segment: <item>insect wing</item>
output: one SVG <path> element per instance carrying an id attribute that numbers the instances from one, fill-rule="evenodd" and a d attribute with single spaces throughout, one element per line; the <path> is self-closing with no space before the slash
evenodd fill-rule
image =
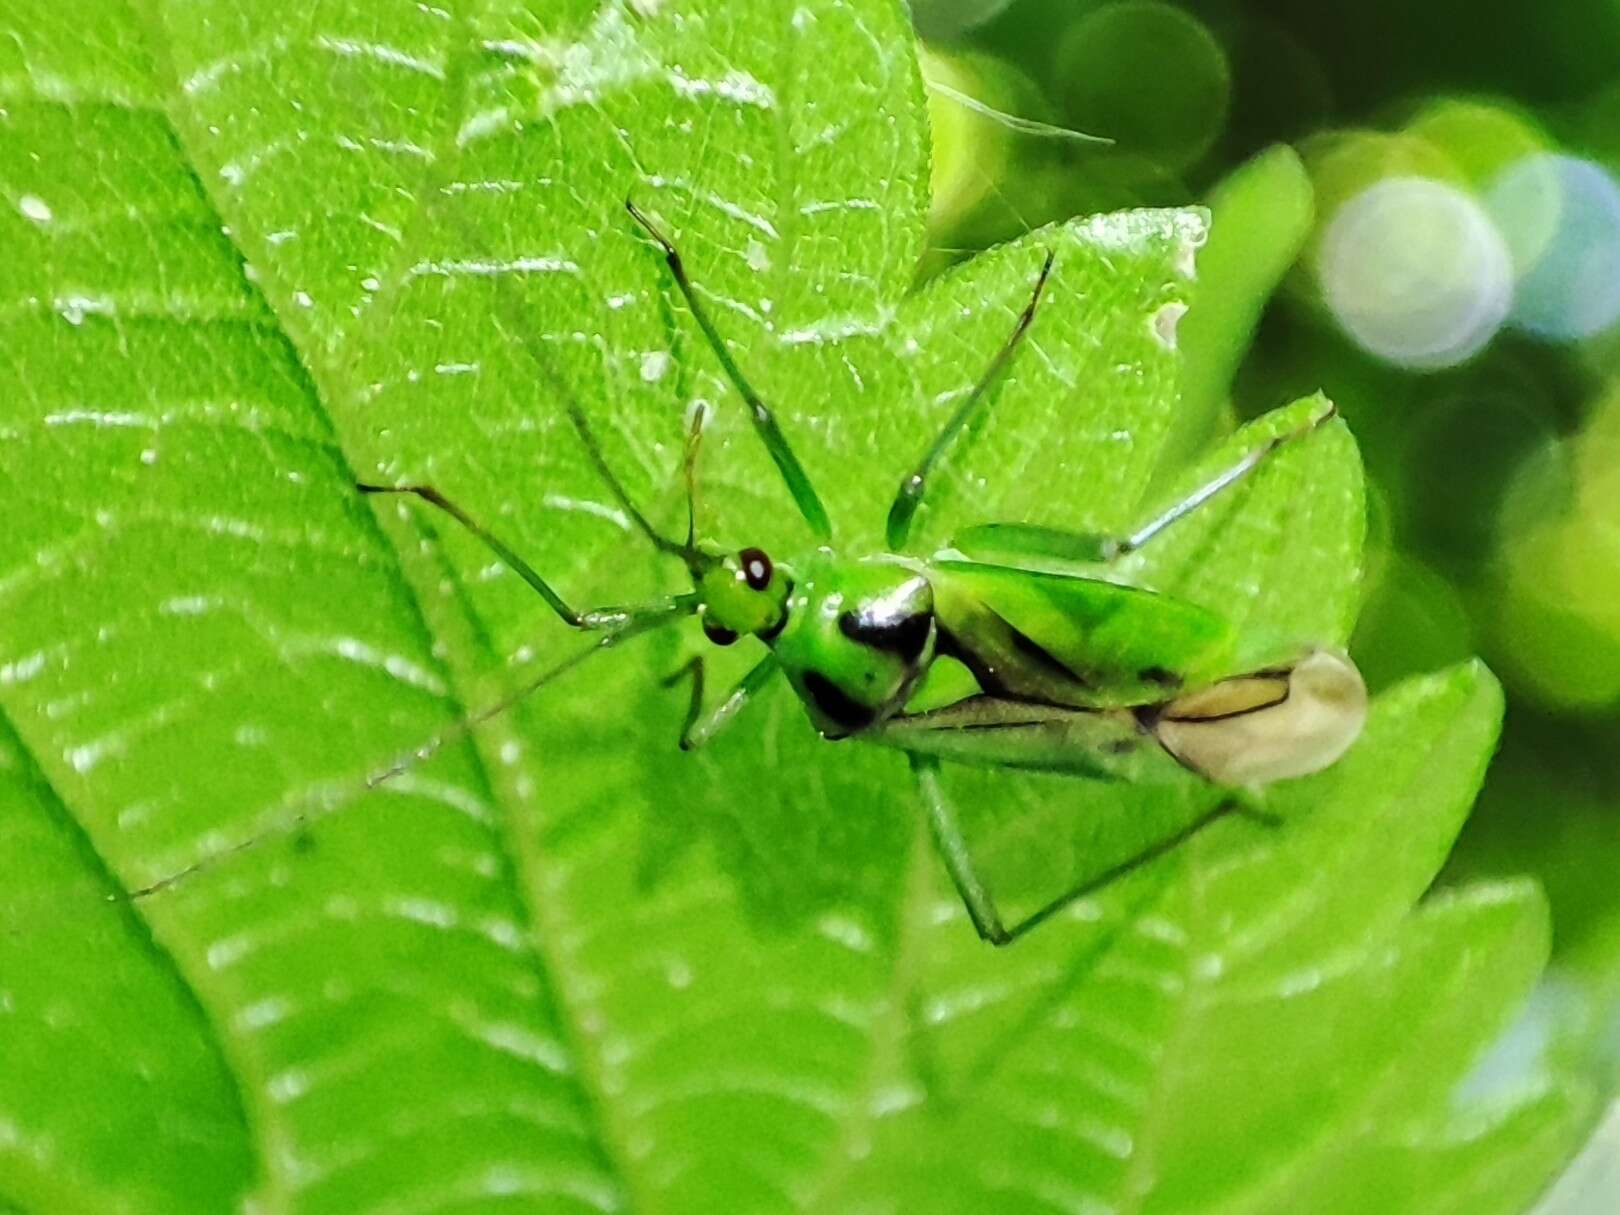
<path id="1" fill-rule="evenodd" d="M 1183 763 L 1225 786 L 1252 786 L 1313 773 L 1335 762 L 1359 735 L 1366 717 L 1368 701 L 1364 681 L 1348 655 L 1320 648 L 1309 653 L 1290 668 L 1236 676 L 1168 703 L 1156 715 L 1153 726 L 1159 741 Z"/>
<path id="2" fill-rule="evenodd" d="M 982 935 L 1004 944 L 1054 913 L 1087 888 L 1111 885 L 1117 877 L 1169 849 L 1222 803 L 1225 793 L 1177 761 L 1129 710 L 1090 710 L 1037 705 L 979 695 L 938 710 L 899 717 L 862 737 L 911 754 L 936 845 Z"/>
<path id="3" fill-rule="evenodd" d="M 1051 707 L 977 695 L 946 708 L 895 718 L 866 738 L 903 751 L 972 766 L 1049 772 L 1136 784 L 1201 783 L 1201 779 L 1167 752 L 1129 710 L 1091 710 Z"/>
<path id="4" fill-rule="evenodd" d="M 1093 578 L 979 562 L 936 559 L 926 565 L 935 596 L 936 619 L 949 647 L 980 679 L 987 692 L 1077 707 L 1111 707 L 1159 702 L 1180 689 L 1216 678 L 1231 644 L 1232 631 L 1224 619 L 1193 604 L 1145 589 Z"/>

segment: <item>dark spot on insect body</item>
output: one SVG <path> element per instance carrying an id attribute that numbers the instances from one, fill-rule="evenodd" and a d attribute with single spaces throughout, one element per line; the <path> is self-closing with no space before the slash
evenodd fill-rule
<path id="1" fill-rule="evenodd" d="M 745 548 L 739 554 L 739 561 L 747 586 L 756 591 L 763 591 L 770 583 L 773 572 L 772 562 L 765 552 L 757 548 Z"/>
<path id="2" fill-rule="evenodd" d="M 1183 681 L 1177 674 L 1163 667 L 1157 666 L 1150 666 L 1138 671 L 1138 677 L 1142 682 L 1154 684 L 1166 688 L 1179 688 Z"/>
<path id="3" fill-rule="evenodd" d="M 810 671 L 803 675 L 803 686 L 818 712 L 829 721 L 840 727 L 844 734 L 857 732 L 871 724 L 877 715 L 875 710 L 858 702 L 836 684 L 818 672 Z M 827 737 L 842 737 L 842 735 L 827 735 Z"/>
<path id="4" fill-rule="evenodd" d="M 843 612 L 839 618 L 839 628 L 843 635 L 860 644 L 897 655 L 908 663 L 913 663 L 919 658 L 927 644 L 933 620 L 930 612 L 920 612 L 884 619 L 872 619 L 859 616 L 851 612 Z"/>
<path id="5" fill-rule="evenodd" d="M 736 642 L 739 636 L 736 632 L 705 620 L 702 624 L 703 631 L 710 642 L 721 647 L 728 646 Z"/>
<path id="6" fill-rule="evenodd" d="M 1138 743 L 1136 739 L 1128 738 L 1121 738 L 1110 741 L 1105 745 L 1104 749 L 1109 755 L 1122 756 L 1133 752 L 1137 747 Z"/>

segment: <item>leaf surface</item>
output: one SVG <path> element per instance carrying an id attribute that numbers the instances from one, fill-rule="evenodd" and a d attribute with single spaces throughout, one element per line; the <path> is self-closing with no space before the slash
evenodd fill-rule
<path id="1" fill-rule="evenodd" d="M 634 600 L 672 585 L 595 477 L 557 399 L 564 385 L 594 421 L 631 492 L 667 530 L 680 526 L 678 451 L 690 401 L 716 406 L 703 457 L 703 529 L 785 553 L 808 540 L 660 262 L 622 210 L 629 195 L 676 236 L 701 293 L 825 495 L 846 549 L 874 547 L 891 492 L 1012 327 L 1047 248 L 1059 265 L 1029 343 L 917 522 L 925 544 L 989 518 L 1104 529 L 1134 522 L 1176 411 L 1177 358 L 1164 327 L 1188 297 L 1199 215 L 1156 211 L 1072 222 L 992 252 L 911 294 L 927 177 L 921 89 L 903 11 L 878 1 L 337 4 L 25 3 L 0 15 L 0 462 L 9 522 L 0 539 L 0 710 L 6 717 L 0 1033 L 29 1066 L 0 1071 L 0 1195 L 21 1211 L 577 1211 L 1276 1210 L 1391 1153 L 1424 1179 L 1482 1166 L 1461 1147 L 1444 1166 L 1412 1144 L 1455 1143 L 1444 1095 L 1536 971 L 1543 942 L 1537 898 L 1520 886 L 1473 888 L 1408 917 L 1460 822 L 1495 731 L 1495 685 L 1471 667 L 1393 693 L 1351 760 L 1285 794 L 1288 826 L 1273 836 L 1237 820 L 1003 953 L 976 943 L 927 849 L 896 757 L 818 742 L 781 688 L 700 757 L 674 753 L 681 703 L 657 685 L 694 643 L 672 632 L 628 645 L 368 793 L 356 783 L 579 644 L 517 580 L 441 519 L 354 495 L 354 478 L 430 481 L 487 521 L 580 604 Z M 1356 597 L 1361 481 L 1348 434 L 1334 425 L 1179 531 L 1131 572 L 1231 615 L 1264 648 L 1344 637 Z M 1126 851 L 1193 811 L 1047 781 L 990 781 L 975 804 L 1058 815 L 1089 861 Z M 1529 1143 L 1567 1111 L 1545 1094 L 1502 1116 Z M 1282 1040 L 1316 1063 L 1307 1083 L 1272 1068 Z M 134 904 L 105 899 L 228 854 Z M 117 1067 L 84 1049 L 84 1035 L 118 1042 Z M 1047 835 L 1005 855 L 1037 869 Z M 1381 1131 L 1399 1114 L 1415 1128 L 1392 1148 Z"/>

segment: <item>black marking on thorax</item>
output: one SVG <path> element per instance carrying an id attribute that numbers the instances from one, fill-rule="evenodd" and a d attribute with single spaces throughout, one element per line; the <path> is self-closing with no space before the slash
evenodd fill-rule
<path id="1" fill-rule="evenodd" d="M 877 710 L 854 699 L 833 681 L 816 671 L 807 671 L 802 677 L 803 688 L 821 715 L 848 733 L 856 733 L 868 727 L 876 720 Z"/>
<path id="2" fill-rule="evenodd" d="M 873 618 L 846 611 L 839 616 L 839 630 L 845 637 L 867 647 L 895 654 L 909 664 L 916 662 L 925 649 L 934 623 L 933 614 L 928 611 L 919 611 L 904 615 Z"/>

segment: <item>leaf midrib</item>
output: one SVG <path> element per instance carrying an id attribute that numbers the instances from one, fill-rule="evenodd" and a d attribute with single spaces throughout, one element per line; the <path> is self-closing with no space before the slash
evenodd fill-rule
<path id="1" fill-rule="evenodd" d="M 590 1003 L 569 981 L 571 970 L 550 944 L 563 938 L 558 917 L 535 893 L 544 886 L 533 872 L 542 866 L 512 838 L 522 797 L 512 788 L 519 778 L 493 760 L 506 743 L 519 741 L 520 734 L 502 721 L 471 743 L 477 778 L 503 818 L 497 838 L 530 932 L 541 980 L 553 994 L 560 1036 L 577 1065 L 580 1093 L 597 1145 L 633 1212 L 654 1209 L 628 1162 L 627 1132 L 609 1100 L 590 1034 L 584 1030 Z M 427 641 L 454 638 L 440 667 L 449 692 L 443 701 L 457 716 L 467 711 L 463 690 L 469 681 L 469 654 L 498 659 L 471 607 L 465 582 L 449 564 L 424 554 L 416 540 L 434 529 L 415 518 L 397 531 L 371 522 L 391 548 L 405 584 L 413 616 Z M 851 1120 L 830 1143 L 812 1192 L 836 1190 L 846 1145 L 860 1135 L 860 1122 L 870 1122 L 870 1097 L 902 1055 L 899 1045 L 907 1022 L 902 990 L 921 935 L 909 921 L 927 915 L 929 850 L 919 846 L 912 848 L 908 895 L 902 910 L 902 942 L 888 983 L 889 1014 L 881 1031 L 895 1040 L 872 1044 L 872 1054 L 856 1095 Z M 313 401 L 336 436 L 336 455 L 351 476 L 354 470 L 339 429 L 324 408 L 334 386 L 346 392 L 339 352 L 361 347 L 386 319 L 402 285 L 414 234 L 430 220 L 434 207 L 418 202 L 381 291 L 337 343 L 297 342 L 299 314 L 267 298 L 268 308 L 314 383 L 325 389 Z M 430 197 L 457 157 L 453 136 L 465 111 L 466 43 L 449 54 L 453 69 L 447 87 L 457 90 L 457 99 L 446 104 L 432 160 L 421 174 L 420 197 Z M 205 186 L 204 195 L 222 213 L 222 202 Z M 232 242 L 243 257 L 242 238 L 233 233 Z M 448 582 L 453 594 L 435 593 Z M 789 184 L 792 175 L 782 174 L 777 180 Z M 778 215 L 786 205 L 778 193 Z M 778 258 L 777 267 L 793 260 Z M 792 161 L 784 143 L 783 157 Z"/>
<path id="2" fill-rule="evenodd" d="M 467 750 L 475 780 L 500 813 L 494 834 L 517 906 L 525 920 L 538 978 L 551 997 L 559 1034 L 576 1067 L 577 1088 L 595 1144 L 609 1175 L 618 1183 L 630 1211 L 646 1210 L 627 1164 L 626 1134 L 612 1113 L 580 1007 L 586 1003 L 565 977 L 568 972 L 550 945 L 562 936 L 534 892 L 540 884 L 514 842 L 516 792 L 491 778 L 502 766 L 492 762 L 503 746 L 520 740 L 503 718 L 469 734 Z M 342 434 L 326 405 L 330 387 L 347 390 L 337 352 L 370 338 L 379 315 L 387 316 L 378 303 L 401 290 L 408 277 L 400 273 L 415 228 L 432 210 L 419 204 L 392 263 L 387 292 L 381 293 L 326 355 L 315 341 L 300 344 L 283 308 L 269 292 L 262 292 L 268 310 L 311 382 L 310 408 L 333 437 L 333 456 L 351 480 L 359 480 Z M 455 612 L 464 619 L 452 623 L 448 607 L 436 614 L 427 607 L 443 599 L 430 591 L 448 575 L 459 592 L 465 591 L 460 579 L 447 565 L 434 570 L 420 543 L 400 544 L 369 510 L 364 523 L 394 555 L 413 622 L 431 655 L 434 641 L 454 631 L 480 636 L 479 624 L 465 609 Z M 184 130 L 188 116 L 175 113 L 176 75 L 162 21 L 137 10 L 146 28 L 164 104 L 161 111 L 189 167 L 194 165 Z M 453 120 L 443 123 L 419 188 L 419 198 L 434 189 L 440 166 L 454 161 L 445 154 L 454 148 L 455 118 L 464 112 L 466 71 L 458 70 L 446 83 L 457 92 L 443 112 Z M 447 646 L 450 657 L 437 662 L 447 690 L 441 699 L 456 721 L 469 713 L 462 691 L 467 674 L 453 656 L 467 653 L 476 643 Z M 228 215 L 215 192 L 192 167 L 199 189 L 217 216 Z M 244 262 L 251 260 L 234 224 L 226 236 Z M 414 541 L 423 537 L 426 529 L 414 521 L 398 525 Z M 467 63 L 465 40 L 452 51 L 453 63 Z M 209 1021 L 224 1059 L 232 1057 L 213 1021 Z M 255 1158 L 263 1165 L 263 1154 L 255 1143 Z M 234 1068 L 228 1066 L 234 1083 L 241 1087 Z M 467 602 L 464 594 L 457 594 L 458 605 Z M 243 280 L 250 292 L 261 289 Z"/>
<path id="3" fill-rule="evenodd" d="M 839 1208 L 826 1206 L 830 1198 L 837 1198 L 858 1163 L 857 1153 L 862 1137 L 877 1123 L 876 1095 L 892 1077 L 902 1071 L 907 1056 L 905 1041 L 912 1029 L 908 999 L 929 929 L 929 910 L 934 883 L 934 858 L 923 818 L 916 815 L 896 922 L 897 939 L 881 1017 L 874 1023 L 867 1067 L 850 1098 L 849 1113 L 842 1121 L 829 1146 L 826 1162 L 807 1191 L 809 1197 L 800 1205 L 807 1213 Z"/>
<path id="4" fill-rule="evenodd" d="M 157 969 L 170 978 L 183 1004 L 190 1007 L 207 1033 L 208 1042 L 218 1053 L 230 1089 L 229 1098 L 240 1117 L 254 1175 L 263 1177 L 263 1157 L 251 1132 L 250 1103 L 237 1071 L 231 1066 L 225 1038 L 208 1005 L 171 952 L 163 946 L 139 903 L 133 899 L 78 817 L 51 782 L 35 754 L 5 708 L 0 705 L 0 734 L 7 736 L 24 772 L 39 791 L 41 807 L 72 840 L 95 884 L 109 892 L 107 899 L 135 929 L 140 946 Z M 0 1195 L 0 1211 L 32 1215 L 10 1195 Z"/>

